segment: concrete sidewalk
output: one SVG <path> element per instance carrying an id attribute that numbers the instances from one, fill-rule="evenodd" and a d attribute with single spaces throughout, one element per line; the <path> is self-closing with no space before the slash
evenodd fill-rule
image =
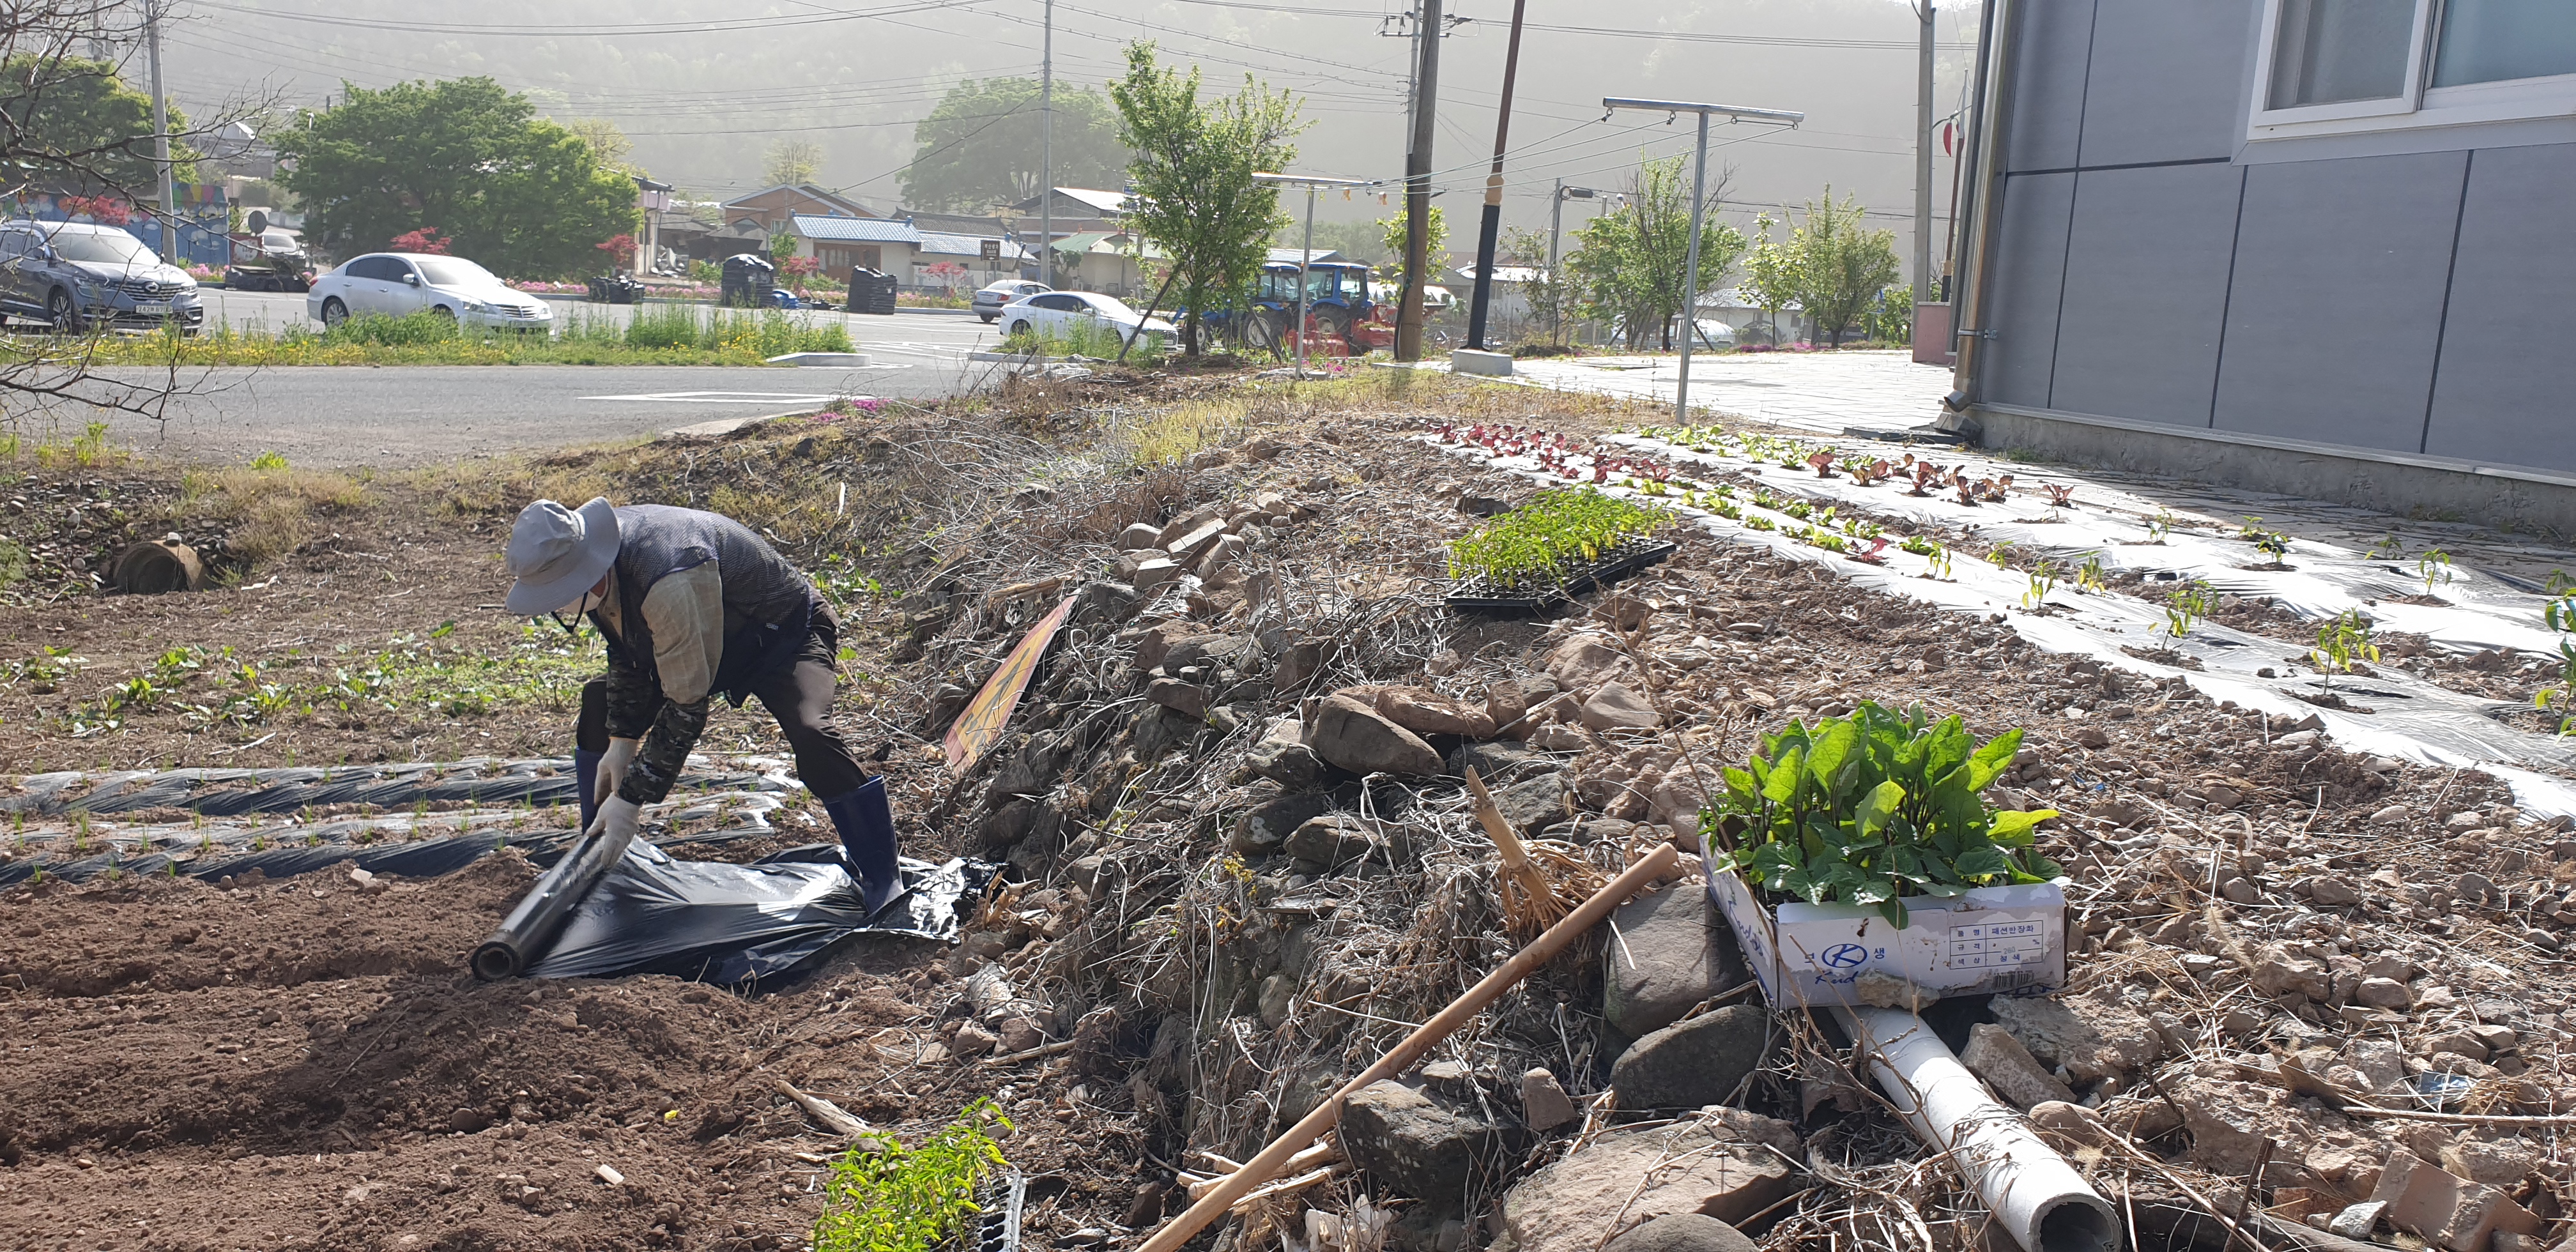
<path id="1" fill-rule="evenodd" d="M 1691 407 L 1808 433 L 1838 435 L 1849 429 L 1899 431 L 1933 422 L 1953 379 L 1947 368 L 1914 364 L 1906 351 L 1866 351 L 1695 355 L 1692 362 Z M 1515 376 L 1527 385 L 1597 393 L 1672 404 L 1679 377 L 1679 357 L 1672 355 L 1524 359 L 1515 363 Z"/>

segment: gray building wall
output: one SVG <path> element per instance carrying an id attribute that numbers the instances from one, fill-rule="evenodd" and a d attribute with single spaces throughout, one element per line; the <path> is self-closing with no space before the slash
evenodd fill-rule
<path id="1" fill-rule="evenodd" d="M 2576 278 L 2576 121 L 2254 142 L 2246 139 L 2262 0 L 2023 0 L 1986 326 L 1995 332 L 1977 381 L 1977 401 L 2018 411 L 2000 425 L 2025 437 L 2054 413 L 2089 425 L 2082 439 L 2098 445 L 2112 430 L 2337 453 L 2435 468 L 2446 458 L 2551 478 L 2576 477 L 2576 351 L 2564 345 Z"/>

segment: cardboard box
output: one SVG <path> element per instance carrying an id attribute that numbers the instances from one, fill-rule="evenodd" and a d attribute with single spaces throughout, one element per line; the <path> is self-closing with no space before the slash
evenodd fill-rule
<path id="1" fill-rule="evenodd" d="M 2065 900 L 2061 883 L 1979 888 L 1951 898 L 1907 897 L 1908 926 L 1894 929 L 1876 908 L 1791 902 L 1770 909 L 1737 873 L 1704 852 L 1710 895 L 1733 929 L 1745 959 L 1768 1002 L 1775 1007 L 1856 1004 L 1852 988 L 1863 975 L 1881 973 L 1948 996 L 2040 993 L 2061 987 L 2066 977 Z"/>

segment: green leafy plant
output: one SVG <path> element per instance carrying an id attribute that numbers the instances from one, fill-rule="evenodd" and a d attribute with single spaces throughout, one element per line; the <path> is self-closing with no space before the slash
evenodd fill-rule
<path id="1" fill-rule="evenodd" d="M 2249 537 L 2254 546 L 2277 564 L 2286 556 L 2290 542 L 2287 536 L 2279 532 L 2264 531 Z"/>
<path id="2" fill-rule="evenodd" d="M 2381 652 L 2372 639 L 2373 624 L 2357 609 L 2349 609 L 2318 628 L 2315 645 L 2306 658 L 2326 676 L 2326 685 L 2330 688 L 2332 676 L 2338 670 L 2349 672 L 2357 661 L 2378 662 Z"/>
<path id="3" fill-rule="evenodd" d="M 1952 897 L 1972 887 L 2049 881 L 2063 871 L 2035 850 L 2035 826 L 2056 815 L 2054 810 L 2017 811 L 1992 809 L 1978 795 L 2009 766 L 2024 736 L 2017 728 L 1977 746 L 1956 715 L 1933 724 L 1920 705 L 1900 714 L 1866 701 L 1846 717 L 1826 718 L 1769 735 L 1743 768 L 1726 768 L 1724 797 L 1701 817 L 1712 847 L 1729 847 L 1732 866 L 1765 891 L 1809 902 L 1874 907 L 1895 926 L 1906 926 L 1905 897 Z"/>
<path id="4" fill-rule="evenodd" d="M 2145 526 L 2149 536 L 2149 543 L 2163 543 L 2170 532 L 2175 516 L 2168 510 L 2160 509 L 2157 516 L 2146 521 Z"/>
<path id="5" fill-rule="evenodd" d="M 2098 552 L 2088 554 L 2075 571 L 2074 581 L 2079 591 L 2098 593 L 2108 592 L 2108 584 L 2101 556 Z"/>
<path id="6" fill-rule="evenodd" d="M 2554 709 L 2563 714 L 2558 730 L 2561 735 L 2576 735 L 2576 643 L 2561 640 L 2559 647 L 2562 659 L 2562 669 L 2557 686 L 2539 690 L 2534 697 L 2535 707 L 2547 714 Z"/>
<path id="7" fill-rule="evenodd" d="M 2012 540 L 1998 541 L 1987 553 L 1987 559 L 1998 568 L 2008 568 L 2011 560 Z"/>
<path id="8" fill-rule="evenodd" d="M 2205 581 L 2195 580 L 2167 595 L 2164 610 L 2167 619 L 2150 630 L 2161 629 L 2172 638 L 2177 639 L 2188 636 L 2198 621 L 2208 615 L 2212 607 L 2211 588 Z"/>
<path id="9" fill-rule="evenodd" d="M 1913 554 L 1928 557 L 1940 550 L 1938 545 L 1930 540 L 1918 535 L 1907 535 L 1897 543 L 1900 550 Z"/>
<path id="10" fill-rule="evenodd" d="M 1949 550 L 1935 544 L 1928 558 L 1928 576 L 1940 580 L 1951 580 L 1953 576 L 1952 556 Z"/>
<path id="11" fill-rule="evenodd" d="M 1794 519 L 1802 521 L 1808 520 L 1814 513 L 1813 506 L 1803 500 L 1793 499 L 1782 505 L 1780 511 Z"/>
<path id="12" fill-rule="evenodd" d="M 1841 536 L 1811 524 L 1802 538 L 1805 543 L 1816 548 L 1839 553 L 1847 551 L 1848 546 L 1847 541 Z"/>
<path id="13" fill-rule="evenodd" d="M 249 467 L 256 471 L 276 471 L 288 469 L 290 465 L 284 455 L 273 450 L 263 450 L 251 460 Z"/>
<path id="14" fill-rule="evenodd" d="M 2576 577 L 2572 577 L 2563 570 L 2554 570 L 2548 579 L 2546 594 L 2550 598 L 2543 611 L 2544 624 L 2548 629 L 2576 632 Z"/>
<path id="15" fill-rule="evenodd" d="M 989 1098 L 971 1104 L 955 1121 L 912 1150 L 889 1138 L 863 1143 L 831 1160 L 825 1210 L 812 1231 L 813 1252 L 935 1252 L 980 1211 L 974 1200 L 978 1186 L 1006 1161 L 992 1135 L 995 1128 L 1007 1135 L 1012 1126 Z"/>
<path id="16" fill-rule="evenodd" d="M 2046 596 L 2056 587 L 2058 570 L 2053 562 L 2042 560 L 2029 574 L 2029 585 L 2022 598 L 2024 608 L 2035 610 L 2045 604 Z"/>
<path id="17" fill-rule="evenodd" d="M 1753 515 L 1744 519 L 1744 524 L 1750 529 L 1767 532 L 1777 530 L 1777 524 L 1767 517 L 1760 515 Z"/>
<path id="18" fill-rule="evenodd" d="M 2363 558 L 2377 560 L 2402 555 L 2404 546 L 2403 540 L 2397 532 L 2392 531 L 2386 533 L 2365 551 Z"/>
<path id="19" fill-rule="evenodd" d="M 2429 549 L 2419 557 L 2417 564 L 2418 572 L 2424 583 L 2426 595 L 2431 595 L 2436 583 L 2447 584 L 2452 581 L 2451 558 L 2445 551 L 2437 547 Z"/>
<path id="20" fill-rule="evenodd" d="M 1528 504 L 1504 514 L 1450 544 L 1449 575 L 1454 579 L 1478 575 L 1508 589 L 1530 583 L 1549 586 L 1561 581 L 1570 562 L 1595 560 L 1625 541 L 1650 534 L 1672 522 L 1672 515 L 1664 510 L 1640 506 L 1586 488 L 1544 492 Z"/>

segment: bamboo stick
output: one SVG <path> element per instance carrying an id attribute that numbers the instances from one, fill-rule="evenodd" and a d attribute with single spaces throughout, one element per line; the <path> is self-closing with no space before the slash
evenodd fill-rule
<path id="1" fill-rule="evenodd" d="M 1290 1158 L 1337 1124 L 1346 1100 L 1361 1089 L 1402 1072 L 1433 1047 L 1595 925 L 1621 903 L 1679 870 L 1680 856 L 1670 844 L 1662 844 L 1462 995 L 1244 1164 L 1147 1240 L 1138 1252 L 1174 1252 L 1276 1173 Z"/>
<path id="2" fill-rule="evenodd" d="M 1566 915 L 1544 872 L 1533 863 L 1527 847 L 1500 812 L 1475 768 L 1466 769 L 1466 779 L 1476 814 L 1499 851 L 1503 910 L 1513 929 L 1524 934 L 1547 927 Z"/>

